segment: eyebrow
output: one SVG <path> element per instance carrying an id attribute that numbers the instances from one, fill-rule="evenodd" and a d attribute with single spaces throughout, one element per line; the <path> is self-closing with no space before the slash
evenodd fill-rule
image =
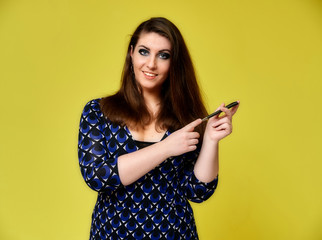
<path id="1" fill-rule="evenodd" d="M 166 51 L 171 53 L 171 50 L 167 49 L 162 49 L 158 51 L 161 52 L 165 52 Z M 139 45 L 138 47 L 142 47 L 148 50 L 149 50 L 151 49 L 143 45 Z"/>

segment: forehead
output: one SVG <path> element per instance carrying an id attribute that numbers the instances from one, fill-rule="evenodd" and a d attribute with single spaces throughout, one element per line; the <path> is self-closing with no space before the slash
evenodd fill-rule
<path id="1" fill-rule="evenodd" d="M 171 50 L 171 44 L 169 40 L 165 37 L 161 35 L 154 32 L 144 32 L 142 33 L 141 33 L 138 40 L 137 45 L 138 46 L 142 45 L 152 50 Z"/>

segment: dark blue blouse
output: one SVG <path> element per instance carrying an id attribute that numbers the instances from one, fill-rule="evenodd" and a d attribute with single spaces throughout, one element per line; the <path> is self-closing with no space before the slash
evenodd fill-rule
<path id="1" fill-rule="evenodd" d="M 120 180 L 118 172 L 118 157 L 124 154 L 133 152 L 138 150 L 129 130 L 126 126 L 122 127 L 111 122 L 103 116 L 99 106 L 99 99 L 87 103 L 83 111 L 80 122 L 78 147 L 79 163 L 82 175 L 88 186 L 99 193 L 92 215 L 92 222 L 90 234 L 90 239 L 185 239 L 198 239 L 193 212 L 188 200 L 199 203 L 209 198 L 213 193 L 217 185 L 217 178 L 209 183 L 200 182 L 193 173 L 194 165 L 200 150 L 167 159 L 154 169 L 129 186 L 123 186 Z M 172 133 L 167 132 L 165 137 Z"/>

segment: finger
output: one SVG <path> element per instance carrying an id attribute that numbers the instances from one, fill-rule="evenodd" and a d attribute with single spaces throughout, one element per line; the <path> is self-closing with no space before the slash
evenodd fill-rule
<path id="1" fill-rule="evenodd" d="M 224 131 L 228 133 L 231 133 L 232 131 L 232 127 L 229 125 L 228 125 L 225 124 L 221 125 L 216 128 L 217 129 L 215 130 L 219 132 Z"/>
<path id="2" fill-rule="evenodd" d="M 201 135 L 197 132 L 184 132 L 184 135 L 182 135 L 183 137 L 182 139 L 188 144 L 186 145 L 190 145 L 190 141 L 193 140 L 198 140 L 200 136 Z"/>
<path id="3" fill-rule="evenodd" d="M 222 119 L 216 121 L 211 124 L 211 126 L 216 128 L 221 125 L 226 123 L 230 125 L 231 125 L 231 120 L 229 118 L 225 117 L 224 118 L 220 118 Z"/>
<path id="4" fill-rule="evenodd" d="M 190 132 L 189 135 L 189 139 L 196 139 L 200 137 L 200 134 L 197 132 Z"/>
<path id="5" fill-rule="evenodd" d="M 188 152 L 193 151 L 197 149 L 197 146 L 196 145 L 192 145 L 188 147 L 187 150 Z"/>
<path id="6" fill-rule="evenodd" d="M 199 141 L 198 139 L 193 139 L 189 140 L 188 146 L 189 144 L 189 146 L 196 145 L 200 142 Z"/>
<path id="7" fill-rule="evenodd" d="M 203 122 L 202 121 L 199 117 L 199 119 L 197 119 L 190 123 L 185 126 L 184 129 L 188 130 L 189 131 L 193 131 L 195 127 L 196 127 Z"/>
<path id="8" fill-rule="evenodd" d="M 238 105 L 237 105 L 232 108 L 231 109 L 232 116 L 236 113 L 239 107 L 240 103 L 240 101 L 236 101 L 238 102 Z"/>
<path id="9" fill-rule="evenodd" d="M 198 140 L 200 136 L 201 135 L 197 132 L 186 132 L 183 138 L 187 143 L 191 141 L 192 140 L 196 139 Z"/>
<path id="10" fill-rule="evenodd" d="M 224 112 L 228 118 L 231 118 L 232 116 L 231 110 L 225 107 L 221 107 L 223 108 L 221 109 L 223 113 Z"/>
<path id="11" fill-rule="evenodd" d="M 225 103 L 223 103 L 215 110 L 218 111 L 216 110 L 221 110 L 221 108 L 225 106 Z"/>
<path id="12" fill-rule="evenodd" d="M 214 112 L 216 112 L 220 110 L 222 113 L 222 107 L 226 106 L 225 105 L 223 102 Z M 209 121 L 211 119 L 216 119 L 220 118 L 221 114 L 220 112 L 219 114 L 217 114 L 214 116 L 210 118 L 209 117 Z"/>

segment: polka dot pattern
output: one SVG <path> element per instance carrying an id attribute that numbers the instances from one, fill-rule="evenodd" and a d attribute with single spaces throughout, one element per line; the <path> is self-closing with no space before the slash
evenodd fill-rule
<path id="1" fill-rule="evenodd" d="M 199 151 L 192 152 L 176 157 L 171 157 L 131 185 L 123 186 L 119 178 L 117 166 L 118 157 L 124 154 L 133 152 L 138 150 L 127 127 L 122 127 L 112 123 L 102 115 L 99 105 L 99 99 L 88 102 L 83 111 L 80 122 L 78 147 L 79 163 L 82 175 L 88 186 L 98 192 L 97 201 L 93 211 L 90 239 L 194 239 L 198 239 L 192 208 L 188 201 L 201 202 L 209 198 L 213 193 L 217 185 L 217 178 L 209 183 L 202 183 L 194 176 L 193 167 Z M 167 132 L 165 137 L 172 133 Z"/>

